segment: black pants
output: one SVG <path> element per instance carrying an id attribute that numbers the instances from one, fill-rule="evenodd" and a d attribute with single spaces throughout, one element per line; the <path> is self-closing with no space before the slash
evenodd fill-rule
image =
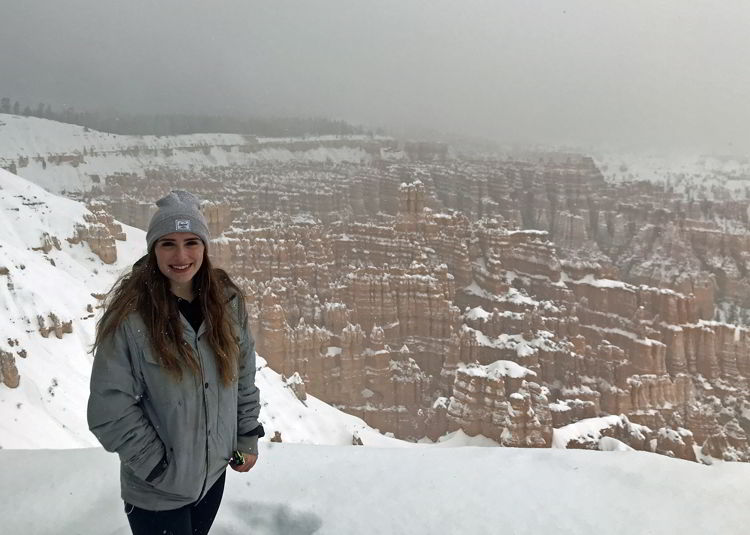
<path id="1" fill-rule="evenodd" d="M 125 502 L 125 510 L 133 535 L 207 535 L 214 520 L 221 502 L 223 494 L 226 474 L 224 472 L 201 500 L 174 510 L 162 511 L 153 511 L 141 509 Z"/>

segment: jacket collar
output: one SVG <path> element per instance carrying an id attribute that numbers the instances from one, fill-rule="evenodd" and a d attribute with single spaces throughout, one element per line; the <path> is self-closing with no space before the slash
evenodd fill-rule
<path id="1" fill-rule="evenodd" d="M 196 333 L 191 325 L 185 316 L 180 312 L 180 319 L 182 323 L 183 331 L 189 333 L 193 336 L 201 336 L 205 333 L 206 329 L 206 318 L 202 321 L 197 333 Z M 238 297 L 237 292 L 233 292 L 228 295 L 227 304 L 231 306 Z"/>
<path id="2" fill-rule="evenodd" d="M 205 333 L 206 329 L 206 322 L 205 317 L 199 328 L 197 334 L 189 322 L 181 312 L 180 315 L 180 319 L 182 323 L 183 332 L 189 334 L 193 336 L 201 336 Z"/>

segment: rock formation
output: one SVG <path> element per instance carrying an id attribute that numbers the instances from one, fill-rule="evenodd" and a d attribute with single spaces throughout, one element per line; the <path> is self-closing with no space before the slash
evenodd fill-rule
<path id="1" fill-rule="evenodd" d="M 15 364 L 15 358 L 13 354 L 5 351 L 0 351 L 0 383 L 1 383 L 10 388 L 17 388 L 20 383 L 20 377 Z"/>

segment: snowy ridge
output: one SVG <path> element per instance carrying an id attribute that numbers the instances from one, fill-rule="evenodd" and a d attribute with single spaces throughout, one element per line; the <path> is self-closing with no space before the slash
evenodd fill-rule
<path id="1" fill-rule="evenodd" d="M 84 147 L 91 151 L 106 153 L 137 147 L 141 148 L 154 147 L 162 149 L 192 146 L 198 146 L 202 144 L 221 145 L 239 145 L 248 142 L 245 136 L 230 134 L 201 134 L 170 136 L 138 136 L 120 135 L 96 131 L 80 126 L 39 118 L 4 114 L 0 114 L 0 157 L 9 159 L 21 156 L 29 156 L 72 153 L 81 152 Z"/>
<path id="2" fill-rule="evenodd" d="M 143 177 L 145 169 L 160 167 L 186 168 L 210 166 L 228 166 L 263 161 L 311 161 L 358 162 L 369 161 L 371 157 L 359 144 L 370 141 L 387 139 L 364 136 L 325 136 L 301 138 L 260 138 L 235 134 L 210 133 L 172 136 L 144 136 L 120 135 L 100 132 L 83 127 L 34 117 L 0 114 L 0 168 L 15 167 L 16 173 L 55 193 L 90 190 L 101 178 L 119 173 L 130 173 Z"/>
<path id="3" fill-rule="evenodd" d="M 357 141 L 367 141 L 373 139 L 385 140 L 390 138 L 372 138 L 364 135 L 338 136 L 327 135 L 323 136 L 273 138 L 221 133 L 200 133 L 184 135 L 163 136 L 149 135 L 121 135 L 93 130 L 85 127 L 46 119 L 6 114 L 0 114 L 0 158 L 12 159 L 21 156 L 30 156 L 56 154 L 69 154 L 79 152 L 84 148 L 98 152 L 116 152 L 130 148 L 148 149 L 146 148 L 172 149 L 210 145 L 221 146 L 236 146 L 254 143 L 265 145 L 291 144 L 296 142 Z"/>

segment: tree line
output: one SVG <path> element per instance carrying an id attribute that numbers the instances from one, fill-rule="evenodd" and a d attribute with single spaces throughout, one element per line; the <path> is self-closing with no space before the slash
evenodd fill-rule
<path id="1" fill-rule="evenodd" d="M 50 104 L 41 102 L 33 107 L 16 101 L 11 104 L 11 99 L 3 96 L 0 100 L 0 113 L 38 117 L 81 126 L 96 130 L 125 135 L 173 135 L 220 132 L 272 137 L 322 135 L 366 135 L 385 134 L 381 129 L 374 130 L 350 124 L 342 120 L 335 120 L 319 117 L 304 118 L 296 117 L 244 117 L 203 114 L 168 114 L 122 113 L 111 111 L 82 111 L 69 106 L 57 111 Z"/>

